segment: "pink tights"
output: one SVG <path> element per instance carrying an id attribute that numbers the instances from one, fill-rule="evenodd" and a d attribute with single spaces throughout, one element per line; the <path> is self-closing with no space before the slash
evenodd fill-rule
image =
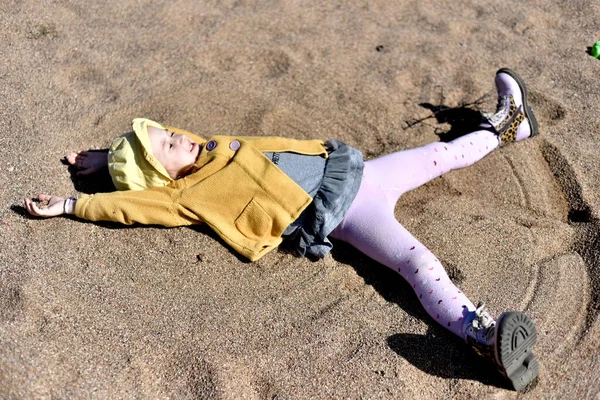
<path id="1" fill-rule="evenodd" d="M 401 274 L 413 288 L 423 306 L 430 316 L 453 333 L 464 339 L 463 326 L 464 322 L 475 308 L 473 304 L 451 281 L 440 262 L 430 251 L 407 231 L 396 219 L 394 215 L 395 204 L 401 195 L 447 172 L 471 165 L 498 147 L 499 143 L 497 136 L 490 131 L 480 130 L 458 138 L 448 143 L 436 142 L 417 148 L 397 152 L 366 162 L 363 179 L 358 193 L 344 219 L 330 236 L 350 244 L 371 258 Z"/>

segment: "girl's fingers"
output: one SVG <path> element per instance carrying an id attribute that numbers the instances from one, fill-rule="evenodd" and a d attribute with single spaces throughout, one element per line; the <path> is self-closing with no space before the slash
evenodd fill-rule
<path id="1" fill-rule="evenodd" d="M 66 157 L 70 164 L 74 165 L 80 160 L 82 153 L 83 152 L 70 152 Z"/>
<path id="2" fill-rule="evenodd" d="M 38 206 L 35 202 L 31 202 L 31 206 L 35 216 L 46 217 L 50 215 L 50 211 L 49 211 L 47 206 L 41 206 L 43 207 Z"/>
<path id="3" fill-rule="evenodd" d="M 40 207 L 32 199 L 26 198 L 24 200 L 25 207 L 29 213 L 34 216 L 45 217 L 51 214 L 50 213 L 47 206 Z M 45 201 L 49 200 L 53 197 L 48 195 L 43 194 L 39 194 L 37 198 L 41 201 Z"/>
<path id="4" fill-rule="evenodd" d="M 38 207 L 36 203 L 32 202 L 31 205 L 33 211 L 35 216 L 41 216 L 43 211 Z"/>
<path id="5" fill-rule="evenodd" d="M 76 159 L 76 153 L 72 152 L 66 156 L 67 161 L 72 165 L 75 163 Z"/>
<path id="6" fill-rule="evenodd" d="M 25 197 L 24 202 L 25 207 L 29 213 L 31 213 L 30 206 L 29 204 L 30 200 L 26 198 Z"/>
<path id="7" fill-rule="evenodd" d="M 35 216 L 39 216 L 35 209 L 33 208 L 34 204 L 30 199 L 25 199 L 25 205 L 27 210 L 30 214 Z"/>
<path id="8" fill-rule="evenodd" d="M 34 210 L 32 208 L 30 203 L 26 204 L 26 207 L 29 214 L 32 215 L 36 216 L 36 214 Z"/>
<path id="9" fill-rule="evenodd" d="M 77 172 L 77 175 L 80 176 L 88 175 L 94 172 L 95 172 L 95 170 L 91 168 L 86 168 Z"/>
<path id="10" fill-rule="evenodd" d="M 27 210 L 31 215 L 44 217 L 48 217 L 57 216 L 63 214 L 64 206 L 65 199 L 61 197 L 43 194 L 41 194 L 37 197 L 39 201 L 48 201 L 47 205 L 38 205 L 37 202 L 29 198 L 24 199 L 25 206 Z"/>
<path id="11" fill-rule="evenodd" d="M 35 215 L 39 215 L 40 208 L 38 207 L 36 203 L 30 200 L 29 203 L 29 208 L 32 212 Z"/>
<path id="12" fill-rule="evenodd" d="M 69 153 L 66 157 L 68 162 L 72 165 L 78 167 L 76 168 L 81 168 L 83 165 L 83 163 L 88 154 L 86 151 L 80 151 L 78 152 L 73 152 Z"/>

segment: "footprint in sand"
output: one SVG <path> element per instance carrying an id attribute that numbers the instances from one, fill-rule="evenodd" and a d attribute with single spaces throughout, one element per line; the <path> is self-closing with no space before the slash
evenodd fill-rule
<path id="1" fill-rule="evenodd" d="M 0 322 L 10 322 L 14 321 L 19 313 L 23 306 L 22 292 L 19 287 L 9 285 L 9 286 L 1 288 L 0 293 Z"/>
<path id="2" fill-rule="evenodd" d="M 529 95 L 529 99 L 535 111 L 538 120 L 541 121 L 546 122 L 550 125 L 554 125 L 564 119 L 567 113 L 565 108 L 557 101 L 541 93 L 534 91 L 530 91 Z"/>

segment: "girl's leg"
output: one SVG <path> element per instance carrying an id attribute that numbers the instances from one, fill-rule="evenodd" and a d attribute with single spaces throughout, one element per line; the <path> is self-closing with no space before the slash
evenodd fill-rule
<path id="1" fill-rule="evenodd" d="M 368 162 L 365 175 L 378 184 L 386 191 L 389 203 L 394 204 L 402 194 L 452 170 L 471 165 L 498 147 L 500 143 L 519 141 L 538 134 L 538 125 L 533 112 L 527 102 L 527 88 L 524 82 L 514 71 L 503 68 L 496 73 L 495 83 L 498 94 L 498 106 L 495 114 L 489 116 L 488 123 L 482 124 L 482 129 L 458 138 L 448 143 L 436 142 L 424 146 L 387 155 Z"/>
<path id="2" fill-rule="evenodd" d="M 444 268 L 436 257 L 398 222 L 394 215 L 395 204 L 401 195 L 447 172 L 471 165 L 498 147 L 499 143 L 497 135 L 487 130 L 482 130 L 468 134 L 448 143 L 436 142 L 417 148 L 401 151 L 372 160 L 365 163 L 364 176 L 357 196 L 341 224 L 332 232 L 331 236 L 349 243 L 368 256 L 399 273 L 409 282 L 426 311 L 439 323 L 458 336 L 465 339 L 463 328 L 465 318 L 472 318 L 475 308 L 473 304 L 450 280 Z"/>
<path id="3" fill-rule="evenodd" d="M 469 300 L 450 280 L 439 260 L 422 244 L 409 233 L 395 218 L 392 207 L 381 206 L 388 200 L 383 190 L 376 184 L 364 178 L 357 196 L 343 221 L 330 235 L 335 238 L 347 242 L 371 258 L 401 274 L 410 284 L 429 315 L 453 333 L 464 339 L 463 322 L 475 308 Z"/>
<path id="4" fill-rule="evenodd" d="M 503 69 L 496 74 L 496 84 L 500 100 L 497 113 L 488 120 L 497 134 L 484 130 L 474 132 L 448 143 L 433 143 L 419 148 L 399 152 L 367 162 L 361 186 L 357 195 L 341 224 L 331 233 L 332 237 L 349 243 L 373 259 L 397 271 L 410 283 L 427 312 L 442 325 L 471 344 L 479 353 L 494 360 L 501 374 L 508 378 L 516 390 L 521 390 L 538 374 L 537 360 L 531 352 L 536 340 L 536 331 L 533 322 L 522 312 L 503 313 L 495 323 L 482 307 L 477 308 L 453 285 L 437 258 L 398 223 L 394 215 L 395 203 L 402 194 L 423 184 L 434 178 L 452 170 L 473 164 L 499 146 L 499 137 L 503 143 L 523 139 L 537 134 L 537 122 L 527 103 L 527 89 L 522 81 L 514 71 Z"/>
<path id="5" fill-rule="evenodd" d="M 433 179 L 453 170 L 465 167 L 474 164 L 499 146 L 498 136 L 493 132 L 486 130 L 479 130 L 458 138 L 448 143 L 436 142 L 416 148 L 401 151 L 380 157 L 365 163 L 365 177 L 378 185 L 386 192 L 388 204 L 393 207 L 401 195 L 424 184 Z"/>

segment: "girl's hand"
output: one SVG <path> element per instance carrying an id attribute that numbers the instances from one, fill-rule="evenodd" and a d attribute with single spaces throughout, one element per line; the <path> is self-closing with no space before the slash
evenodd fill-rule
<path id="1" fill-rule="evenodd" d="M 41 194 L 37 197 L 41 201 L 48 201 L 48 204 L 45 206 L 39 206 L 35 202 L 28 198 L 24 199 L 25 206 L 27 210 L 31 215 L 41 217 L 50 217 L 62 215 L 64 212 L 65 199 L 57 196 L 52 196 Z"/>
<path id="2" fill-rule="evenodd" d="M 76 153 L 74 152 L 69 153 L 66 157 L 67 161 L 73 166 L 78 169 L 77 175 L 79 176 L 92 174 L 108 166 L 108 153 L 103 151 L 80 151 Z"/>

